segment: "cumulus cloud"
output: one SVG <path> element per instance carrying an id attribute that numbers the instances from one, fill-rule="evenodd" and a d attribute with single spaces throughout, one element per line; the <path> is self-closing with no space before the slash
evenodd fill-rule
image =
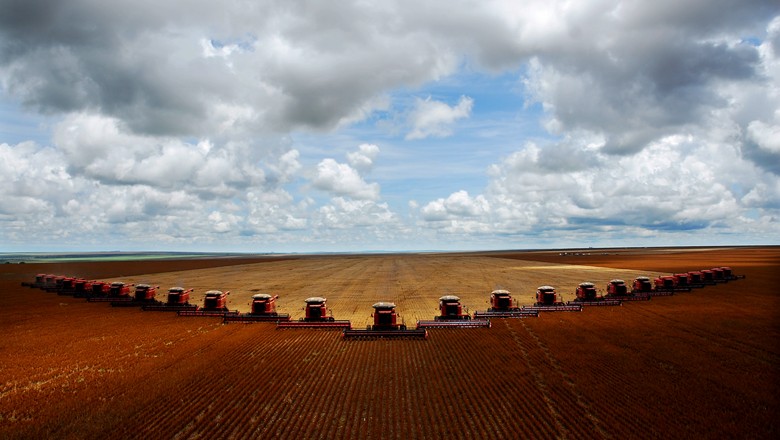
<path id="1" fill-rule="evenodd" d="M 392 204 L 380 203 L 380 184 L 366 181 L 368 173 L 377 173 L 378 141 L 364 131 L 344 163 L 331 158 L 303 158 L 291 140 L 299 130 L 316 135 L 394 115 L 405 117 L 406 140 L 453 136 L 457 122 L 476 117 L 485 89 L 471 90 L 469 84 L 443 99 L 440 90 L 458 88 L 448 81 L 464 71 L 488 82 L 491 74 L 512 74 L 522 88 L 525 108 L 541 108 L 545 139 L 518 138 L 513 151 L 490 167 L 484 194 L 471 195 L 455 183 L 441 184 L 442 194 L 414 194 L 421 202 L 393 201 L 419 214 L 424 226 L 456 233 L 544 234 L 548 231 L 622 230 L 642 235 L 675 228 L 693 230 L 766 230 L 776 223 L 777 179 L 780 174 L 779 118 L 780 98 L 780 7 L 774 0 L 528 1 L 520 8 L 515 1 L 354 2 L 320 5 L 306 1 L 190 1 L 0 0 L 0 84 L 4 99 L 51 118 L 51 143 L 1 143 L 0 212 L 3 240 L 25 242 L 25 237 L 118 237 L 166 242 L 236 239 L 272 233 L 280 240 L 295 240 L 308 228 L 335 228 L 337 224 L 376 225 L 397 222 Z M 306 179 L 333 198 L 321 205 L 290 188 Z M 483 151 L 510 151 L 484 138 Z M 399 93 L 438 97 L 412 100 L 396 99 Z"/>
<path id="2" fill-rule="evenodd" d="M 450 106 L 443 102 L 433 100 L 429 97 L 425 99 L 416 99 L 414 107 L 409 116 L 409 122 L 413 129 L 406 135 L 406 139 L 423 139 L 430 136 L 445 137 L 451 134 L 451 125 L 460 119 L 467 118 L 471 113 L 473 105 L 473 99 L 463 95 L 455 106 Z"/>
<path id="3" fill-rule="evenodd" d="M 379 146 L 372 144 L 362 144 L 358 147 L 358 151 L 348 153 L 347 158 L 350 165 L 357 170 L 364 171 L 369 171 L 373 166 L 374 160 L 378 155 L 380 151 Z"/>
<path id="4" fill-rule="evenodd" d="M 325 158 L 317 166 L 316 174 L 312 182 L 316 188 L 341 196 L 346 196 L 357 199 L 374 200 L 378 199 L 380 189 L 378 183 L 367 183 L 360 175 L 357 171 L 348 164 L 340 163 L 330 158 Z"/>

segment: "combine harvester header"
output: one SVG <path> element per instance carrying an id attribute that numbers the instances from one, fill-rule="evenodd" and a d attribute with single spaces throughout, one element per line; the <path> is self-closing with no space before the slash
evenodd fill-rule
<path id="1" fill-rule="evenodd" d="M 476 311 L 474 314 L 474 319 L 505 318 L 514 318 L 537 317 L 539 312 L 534 310 L 527 310 L 517 306 L 509 291 L 501 289 L 491 292 L 490 299 L 491 307 L 484 312 Z"/>
<path id="2" fill-rule="evenodd" d="M 266 322 L 283 322 L 290 321 L 290 314 L 279 314 L 276 310 L 276 301 L 279 295 L 272 295 L 264 293 L 252 295 L 251 312 L 242 314 L 232 315 L 225 315 L 224 323 L 236 322 L 243 323 Z"/>
<path id="3" fill-rule="evenodd" d="M 439 298 L 439 315 L 434 317 L 434 321 L 417 321 L 417 328 L 445 328 L 449 327 L 466 328 L 491 327 L 490 321 L 486 319 L 472 320 L 470 315 L 464 312 L 459 297 L 452 295 L 446 295 Z"/>
<path id="4" fill-rule="evenodd" d="M 408 329 L 405 324 L 397 322 L 398 315 L 395 310 L 395 304 L 388 302 L 378 302 L 372 306 L 375 310 L 372 315 L 374 324 L 369 326 L 364 330 L 348 329 L 344 329 L 343 334 L 343 339 L 363 339 L 386 338 L 395 338 L 424 339 L 428 336 L 426 328 Z"/>
<path id="5" fill-rule="evenodd" d="M 277 328 L 306 328 L 329 329 L 352 329 L 350 320 L 336 320 L 328 314 L 328 310 L 326 306 L 326 298 L 320 297 L 311 297 L 304 300 L 306 304 L 305 311 L 305 317 L 295 321 L 285 321 L 277 323 Z"/>

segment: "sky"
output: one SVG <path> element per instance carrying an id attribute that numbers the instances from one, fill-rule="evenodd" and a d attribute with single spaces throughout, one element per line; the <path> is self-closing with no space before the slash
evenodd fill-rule
<path id="1" fill-rule="evenodd" d="M 780 244 L 780 4 L 775 0 L 584 0 L 466 1 L 168 0 L 0 0 L 0 251 L 94 251 L 335 252 Z"/>

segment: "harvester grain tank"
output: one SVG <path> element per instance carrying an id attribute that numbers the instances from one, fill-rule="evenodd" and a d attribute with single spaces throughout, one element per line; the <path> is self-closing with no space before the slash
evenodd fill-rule
<path id="1" fill-rule="evenodd" d="M 534 317 L 538 317 L 538 311 L 526 310 L 517 306 L 509 291 L 501 289 L 491 291 L 490 300 L 490 306 L 485 312 L 475 311 L 473 319 L 504 318 L 513 318 Z"/>
<path id="2" fill-rule="evenodd" d="M 189 303 L 190 295 L 195 289 L 185 289 L 182 287 L 176 286 L 168 289 L 167 295 L 165 303 L 160 303 L 150 304 L 142 306 L 142 309 L 146 311 L 176 311 L 174 312 L 196 310 L 197 306 Z"/>
<path id="3" fill-rule="evenodd" d="M 559 295 L 554 287 L 548 285 L 538 286 L 536 293 L 536 303 L 530 307 L 523 307 L 527 310 L 533 310 L 541 312 L 566 311 L 582 311 L 582 305 L 576 304 L 567 304 L 562 301 Z"/>
<path id="4" fill-rule="evenodd" d="M 620 279 L 613 279 L 606 285 L 606 298 L 615 299 L 622 301 L 646 301 L 651 299 L 652 285 L 649 277 L 637 277 L 633 282 L 633 287 L 630 292 L 624 280 Z"/>
<path id="5" fill-rule="evenodd" d="M 408 329 L 405 324 L 398 322 L 398 316 L 395 309 L 395 304 L 390 302 L 378 302 L 373 305 L 374 310 L 373 317 L 373 325 L 369 325 L 365 330 L 344 329 L 343 336 L 346 339 L 355 339 L 359 338 L 363 339 L 378 338 L 427 338 L 427 331 L 425 328 L 413 329 Z"/>
<path id="6" fill-rule="evenodd" d="M 606 298 L 598 292 L 594 283 L 590 282 L 581 282 L 575 290 L 575 300 L 572 302 L 568 302 L 569 305 L 595 306 L 619 306 L 623 303 L 618 299 L 610 298 Z"/>
<path id="7" fill-rule="evenodd" d="M 328 312 L 326 304 L 326 298 L 320 297 L 311 297 L 304 300 L 305 304 L 305 316 L 297 321 L 284 321 L 278 323 L 277 328 L 310 328 L 333 329 L 351 329 L 351 323 L 347 320 L 335 320 Z"/>
<path id="8" fill-rule="evenodd" d="M 463 308 L 460 302 L 460 298 L 454 295 L 446 295 L 439 298 L 439 315 L 435 316 L 433 321 L 418 321 L 417 328 L 432 328 L 457 327 L 461 328 L 490 327 L 490 321 L 486 319 L 472 320 L 468 313 L 464 313 Z"/>
<path id="9" fill-rule="evenodd" d="M 204 300 L 204 305 L 194 310 L 183 310 L 178 312 L 178 316 L 189 316 L 224 317 L 228 315 L 238 315 L 239 311 L 230 311 L 227 306 L 227 298 L 230 293 L 229 291 L 211 290 L 205 293 Z"/>
<path id="10" fill-rule="evenodd" d="M 260 293 L 252 296 L 251 309 L 250 313 L 239 314 L 235 315 L 226 315 L 223 322 L 239 322 L 243 323 L 264 322 L 281 322 L 290 321 L 290 314 L 277 314 L 276 307 L 276 301 L 279 295 L 272 295 L 265 293 Z"/>

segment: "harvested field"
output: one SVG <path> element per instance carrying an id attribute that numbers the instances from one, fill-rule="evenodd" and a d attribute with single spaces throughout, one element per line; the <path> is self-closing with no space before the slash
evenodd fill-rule
<path id="1" fill-rule="evenodd" d="M 182 262 L 82 263 L 71 265 L 4 265 L 0 282 L 3 338 L 0 343 L 0 438 L 688 438 L 773 438 L 777 437 L 780 304 L 778 295 L 780 248 L 734 248 L 698 250 L 615 250 L 606 255 L 560 255 L 554 252 L 309 257 L 204 263 L 189 271 Z M 407 323 L 434 316 L 439 295 L 456 294 L 471 311 L 486 309 L 489 291 L 502 286 L 526 304 L 539 284 L 553 284 L 569 301 L 579 281 L 593 281 L 601 288 L 610 279 L 683 271 L 729 264 L 746 279 L 620 307 L 593 307 L 578 313 L 546 314 L 538 318 L 494 320 L 491 329 L 432 329 L 428 340 L 344 341 L 336 331 L 276 330 L 273 324 L 223 325 L 218 318 L 180 318 L 171 314 L 122 309 L 20 287 L 19 281 L 30 281 L 36 272 L 47 272 L 196 288 L 196 296 L 210 289 L 232 290 L 230 308 L 246 311 L 248 299 L 256 291 L 280 294 L 279 311 L 301 317 L 304 297 L 325 295 L 336 319 L 351 319 L 357 328 L 368 323 L 373 301 L 395 301 Z"/>

